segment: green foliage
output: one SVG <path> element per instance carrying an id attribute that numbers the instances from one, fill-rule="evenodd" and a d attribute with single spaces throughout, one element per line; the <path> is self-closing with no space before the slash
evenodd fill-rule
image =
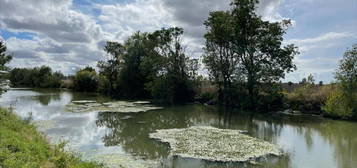
<path id="1" fill-rule="evenodd" d="M 285 97 L 286 99 L 286 103 L 288 104 L 288 108 L 305 112 L 319 112 L 322 110 L 321 108 L 331 93 L 335 91 L 337 87 L 335 84 L 331 84 L 327 85 L 319 86 L 309 84 L 305 84 L 295 89 L 291 92 L 290 93 L 286 93 Z"/>
<path id="2" fill-rule="evenodd" d="M 8 55 L 6 52 L 7 48 L 5 45 L 5 42 L 4 42 L 0 40 L 0 69 L 1 71 L 10 69 L 5 65 L 8 64 L 12 59 L 12 55 Z"/>
<path id="3" fill-rule="evenodd" d="M 323 108 L 325 115 L 329 116 L 334 117 L 345 119 L 351 118 L 353 115 L 353 107 L 350 106 L 349 101 L 350 101 L 348 97 L 341 92 L 341 90 L 337 90 L 337 91 L 332 92 L 330 96 L 328 98 Z"/>
<path id="4" fill-rule="evenodd" d="M 337 79 L 339 88 L 338 91 L 332 94 L 327 101 L 325 107 L 324 105 L 324 110 L 326 114 L 331 116 L 343 118 L 345 119 L 350 118 L 357 118 L 357 45 L 355 45 L 350 49 L 348 49 L 345 53 L 343 58 L 340 62 L 340 64 L 335 77 Z"/>
<path id="5" fill-rule="evenodd" d="M 59 88 L 61 85 L 61 81 L 64 77 L 63 73 L 57 72 L 52 72 L 51 68 L 46 66 L 41 66 L 43 67 L 27 68 L 15 68 L 10 71 L 10 80 L 13 87 L 24 87 L 45 88 Z"/>
<path id="6" fill-rule="evenodd" d="M 171 103 L 183 103 L 191 101 L 194 99 L 194 92 L 193 83 L 196 73 L 198 66 L 197 60 L 189 59 L 186 55 L 183 47 L 181 43 L 181 39 L 183 34 L 183 29 L 175 27 L 173 28 L 164 29 L 156 31 L 152 34 L 150 38 L 156 43 L 156 47 L 154 49 L 156 53 L 155 55 L 160 58 L 159 65 L 154 65 L 154 67 L 158 67 L 153 74 L 151 84 L 147 85 L 147 89 L 151 92 L 155 99 L 166 102 Z M 164 93 L 158 93 L 160 92 L 166 92 Z"/>
<path id="7" fill-rule="evenodd" d="M 4 109 L 0 109 L 0 167 L 9 168 L 15 168 L 19 167 L 23 168 L 46 167 L 71 168 L 92 168 L 103 167 L 95 163 L 81 161 L 79 158 L 68 152 L 64 151 L 65 142 L 58 145 L 50 145 L 42 134 L 36 131 L 36 128 L 32 125 L 31 125 L 20 119 L 12 113 Z"/>
<path id="8" fill-rule="evenodd" d="M 93 68 L 87 67 L 83 69 L 79 71 L 78 71 L 74 77 L 73 83 L 74 87 L 74 90 L 84 92 L 96 92 L 99 84 L 99 80 L 98 76 Z"/>
<path id="9" fill-rule="evenodd" d="M 181 37 L 184 31 L 180 28 L 169 28 L 156 31 L 152 33 L 143 33 L 137 32 L 127 39 L 123 44 L 116 42 L 108 42 L 105 48 L 107 55 L 107 59 L 97 63 L 100 70 L 100 76 L 105 80 L 100 86 L 100 91 L 116 97 L 125 98 L 148 98 L 152 97 L 163 102 L 176 103 L 190 101 L 194 98 L 192 81 L 197 72 L 198 64 L 197 60 L 190 59 L 185 55 L 184 50 L 181 44 Z"/>
<path id="10" fill-rule="evenodd" d="M 248 108 L 252 109 L 256 109 L 260 103 L 258 101 L 264 89 L 261 87 L 278 81 L 285 76 L 285 73 L 293 71 L 296 67 L 292 61 L 295 55 L 298 54 L 297 49 L 294 45 L 282 46 L 283 37 L 290 24 L 290 20 L 284 20 L 281 22 L 276 22 L 272 23 L 267 21 L 263 21 L 255 12 L 257 0 L 234 0 L 231 4 L 232 9 L 228 11 L 212 12 L 205 23 L 207 31 L 205 36 L 206 40 L 206 44 L 204 58 L 204 62 L 210 72 L 210 76 L 218 86 L 219 92 L 219 99 L 226 104 L 233 104 L 228 101 L 233 99 L 227 90 L 234 88 L 231 83 L 241 83 L 247 91 L 249 100 Z"/>

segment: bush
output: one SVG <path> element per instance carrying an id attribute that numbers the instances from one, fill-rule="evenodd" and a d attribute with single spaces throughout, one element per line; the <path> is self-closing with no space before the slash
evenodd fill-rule
<path id="1" fill-rule="evenodd" d="M 95 71 L 93 70 L 84 69 L 77 72 L 74 78 L 73 84 L 76 91 L 87 92 L 92 92 L 97 91 L 98 85 L 98 77 Z"/>
<path id="2" fill-rule="evenodd" d="M 352 117 L 353 115 L 353 107 L 350 106 L 349 103 L 348 97 L 347 97 L 339 90 L 332 92 L 328 98 L 323 108 L 325 115 L 338 118 L 347 119 Z"/>
<path id="3" fill-rule="evenodd" d="M 322 86 L 318 86 L 310 84 L 306 84 L 302 86 L 293 90 L 293 91 L 289 93 L 285 93 L 286 100 L 288 108 L 290 108 L 294 110 L 306 111 L 310 111 L 321 112 L 321 108 L 331 93 L 332 92 L 337 88 L 335 84 L 326 85 Z"/>
<path id="4" fill-rule="evenodd" d="M 110 93 L 111 91 L 110 83 L 106 76 L 102 75 L 100 75 L 99 78 L 98 87 L 98 91 L 104 94 L 108 95 L 112 94 Z"/>

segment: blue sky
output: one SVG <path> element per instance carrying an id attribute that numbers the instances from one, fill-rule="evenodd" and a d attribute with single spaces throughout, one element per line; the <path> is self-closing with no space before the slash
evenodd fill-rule
<path id="1" fill-rule="evenodd" d="M 205 30 L 202 23 L 207 18 L 209 11 L 229 9 L 229 0 L 204 0 L 200 1 L 186 0 L 58 0 L 54 1 L 42 0 L 0 0 L 0 38 L 5 40 L 9 51 L 15 56 L 10 66 L 31 67 L 42 65 L 49 65 L 54 69 L 69 74 L 87 65 L 95 66 L 96 62 L 106 56 L 102 48 L 104 43 L 109 40 L 122 41 L 136 31 L 153 31 L 162 27 L 179 26 L 185 29 L 184 43 L 188 48 L 188 53 L 193 57 L 200 57 L 204 41 L 203 36 Z M 333 81 L 333 73 L 345 50 L 357 42 L 357 0 L 261 0 L 257 11 L 265 20 L 274 21 L 279 21 L 283 19 L 291 19 L 294 23 L 285 36 L 285 44 L 293 43 L 298 46 L 301 53 L 293 60 L 297 64 L 298 70 L 287 75 L 283 81 L 299 81 L 310 73 L 314 75 L 317 81 L 321 80 L 327 83 Z"/>

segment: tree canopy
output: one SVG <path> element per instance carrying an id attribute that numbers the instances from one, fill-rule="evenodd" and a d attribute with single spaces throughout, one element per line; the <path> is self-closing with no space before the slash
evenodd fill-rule
<path id="1" fill-rule="evenodd" d="M 294 56 L 298 54 L 297 47 L 291 44 L 287 45 L 283 45 L 283 37 L 287 29 L 291 23 L 288 19 L 280 22 L 273 22 L 265 21 L 259 16 L 255 12 L 258 0 L 233 0 L 231 4 L 231 10 L 227 11 L 222 11 L 212 12 L 205 23 L 207 31 L 205 36 L 206 40 L 206 44 L 204 58 L 204 62 L 210 73 L 210 75 L 219 86 L 223 85 L 223 90 L 230 90 L 232 82 L 243 81 L 249 97 L 249 108 L 255 108 L 260 91 L 268 83 L 274 83 L 285 77 L 285 73 L 293 71 L 296 67 L 293 63 Z"/>

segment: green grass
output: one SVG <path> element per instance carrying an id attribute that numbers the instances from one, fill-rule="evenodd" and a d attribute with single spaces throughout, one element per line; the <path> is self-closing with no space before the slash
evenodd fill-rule
<path id="1" fill-rule="evenodd" d="M 65 142 L 57 145 L 53 145 L 48 142 L 45 136 L 37 131 L 36 127 L 21 119 L 11 112 L 4 109 L 0 109 L 0 168 L 97 168 L 102 166 L 93 162 L 89 162 L 81 161 L 78 157 L 71 153 L 64 150 Z"/>

